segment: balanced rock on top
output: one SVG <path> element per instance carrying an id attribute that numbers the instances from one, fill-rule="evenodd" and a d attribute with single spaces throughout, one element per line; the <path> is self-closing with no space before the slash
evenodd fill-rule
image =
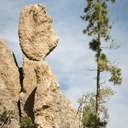
<path id="1" fill-rule="evenodd" d="M 59 39 L 57 35 L 54 31 L 52 25 L 52 18 L 47 15 L 47 11 L 45 7 L 41 5 L 28 5 L 30 6 L 26 6 L 22 11 L 20 16 L 19 29 L 19 35 L 20 45 L 23 52 L 26 56 L 28 58 L 32 60 L 40 61 L 42 57 L 44 59 L 57 45 Z"/>

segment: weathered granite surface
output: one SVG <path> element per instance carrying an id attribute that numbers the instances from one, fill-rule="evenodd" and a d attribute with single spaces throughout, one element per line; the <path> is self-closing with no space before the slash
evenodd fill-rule
<path id="1" fill-rule="evenodd" d="M 22 50 L 26 56 L 30 59 L 35 60 L 41 60 L 41 59 L 46 57 L 57 45 L 59 39 L 57 35 L 53 29 L 52 22 L 53 22 L 51 17 L 48 16 L 47 12 L 46 7 L 45 7 L 41 5 L 28 5 L 30 6 L 25 6 L 21 13 L 20 17 L 19 28 L 19 37 L 20 43 Z"/>
<path id="2" fill-rule="evenodd" d="M 13 53 L 9 50 L 5 44 L 5 41 L 1 40 L 0 41 L 0 112 L 1 114 L 5 111 L 9 113 L 9 111 L 13 112 L 13 119 L 12 117 L 10 123 L 3 127 L 10 128 L 18 128 L 19 118 L 19 114 L 17 105 L 19 98 L 20 85 L 19 76 L 18 68 L 17 68 Z M 0 121 L 0 125 L 2 125 L 1 123 Z"/>
<path id="3" fill-rule="evenodd" d="M 76 109 L 72 105 L 70 101 L 64 96 L 59 88 L 59 85 L 56 77 L 52 71 L 50 67 L 45 60 L 45 59 L 57 45 L 59 39 L 57 35 L 54 31 L 52 25 L 52 19 L 48 16 L 46 8 L 42 5 L 29 5 L 25 6 L 21 13 L 19 23 L 19 39 L 21 48 L 23 52 L 23 65 L 20 69 L 18 66 L 15 58 L 11 51 L 7 48 L 3 41 L 0 41 L 0 111 L 4 111 L 5 109 L 14 111 L 14 117 L 12 117 L 9 125 L 5 125 L 4 128 L 19 128 L 19 118 L 30 117 L 36 128 L 79 128 L 79 120 L 76 114 Z"/>

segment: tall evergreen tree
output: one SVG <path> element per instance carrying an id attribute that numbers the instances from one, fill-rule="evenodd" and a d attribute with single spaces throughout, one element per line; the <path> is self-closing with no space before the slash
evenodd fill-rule
<path id="1" fill-rule="evenodd" d="M 113 3 L 116 1 L 114 0 L 86 0 L 87 5 L 86 6 L 84 10 L 84 14 L 81 18 L 86 22 L 87 22 L 87 26 L 86 27 L 83 31 L 84 34 L 88 34 L 87 35 L 92 37 L 92 39 L 89 43 L 89 47 L 96 53 L 95 58 L 96 56 L 96 65 L 97 63 L 96 72 L 96 97 L 95 95 L 96 101 L 95 109 L 96 115 L 96 119 L 95 119 L 97 122 L 95 128 L 100 128 L 100 108 L 101 94 L 100 89 L 101 91 L 101 73 L 104 72 L 110 72 L 111 74 L 109 81 L 114 83 L 114 85 L 119 84 L 121 84 L 122 80 L 121 73 L 121 69 L 114 65 L 111 65 L 111 64 L 106 55 L 103 51 L 102 45 L 106 42 L 110 42 L 111 40 L 110 31 L 111 27 L 109 22 L 108 9 L 108 5 L 111 1 Z"/>

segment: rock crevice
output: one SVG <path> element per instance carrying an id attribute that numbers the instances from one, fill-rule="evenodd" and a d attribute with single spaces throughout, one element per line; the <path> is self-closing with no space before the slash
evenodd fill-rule
<path id="1" fill-rule="evenodd" d="M 13 53 L 9 50 L 5 44 L 5 41 L 1 40 L 0 41 L 0 115 L 4 114 L 4 119 L 1 119 L 2 117 L 0 119 L 0 125 L 4 125 L 6 126 L 2 128 L 11 128 L 13 127 L 18 128 L 19 126 L 19 115 L 17 103 L 18 103 L 19 97 L 20 85 L 19 78 L 19 74 L 17 66 L 15 62 L 16 62 L 14 58 Z M 3 120 L 7 120 L 8 119 L 5 123 L 1 121 Z"/>
<path id="2" fill-rule="evenodd" d="M 18 121 L 19 123 L 19 118 L 30 117 L 36 128 L 79 128 L 79 120 L 76 116 L 76 110 L 71 104 L 69 100 L 64 97 L 59 88 L 58 82 L 55 76 L 50 67 L 45 60 L 45 59 L 57 45 L 59 39 L 53 28 L 52 22 L 53 22 L 52 18 L 48 15 L 46 7 L 42 5 L 28 5 L 21 11 L 19 23 L 19 39 L 21 48 L 23 52 L 23 67 L 19 68 L 14 55 L 12 55 L 5 45 L 0 40 L 0 97 L 3 97 L 0 100 L 1 106 L 0 104 L 0 109 L 5 105 L 8 110 L 11 108 L 15 111 L 15 117 L 12 124 L 5 128 L 19 128 Z M 9 102 L 9 105 L 6 103 Z"/>

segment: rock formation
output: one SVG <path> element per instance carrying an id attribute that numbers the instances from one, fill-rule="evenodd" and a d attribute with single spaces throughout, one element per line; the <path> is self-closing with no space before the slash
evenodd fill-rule
<path id="1" fill-rule="evenodd" d="M 76 113 L 76 109 L 71 105 L 70 101 L 66 99 L 59 89 L 59 85 L 55 76 L 50 67 L 45 60 L 46 56 L 57 46 L 58 40 L 58 36 L 54 31 L 52 25 L 52 19 L 48 16 L 47 11 L 45 7 L 41 5 L 27 5 L 22 11 L 20 16 L 19 27 L 19 35 L 20 45 L 23 52 L 23 67 L 19 68 L 19 73 L 13 56 L 11 53 L 1 41 L 0 44 L 0 96 L 4 99 L 9 101 L 9 105 L 7 106 L 7 102 L 0 100 L 4 105 L 8 108 L 15 110 L 15 116 L 17 116 L 18 110 L 19 107 L 19 115 L 20 119 L 26 117 L 30 117 L 34 124 L 35 128 L 79 128 L 79 121 Z M 14 118 L 15 123 L 19 121 Z M 18 128 L 18 126 L 14 126 L 14 128 Z M 20 94 L 19 91 L 19 86 L 20 87 Z M 12 126 L 8 128 L 13 128 Z M 18 108 L 17 105 L 17 101 L 18 103 Z M 19 103 L 18 101 L 19 98 Z"/>
<path id="2" fill-rule="evenodd" d="M 19 27 L 19 31 L 20 43 L 22 50 L 26 56 L 30 59 L 35 60 L 41 60 L 41 59 L 46 57 L 56 46 L 58 42 L 58 37 L 54 31 L 52 25 L 52 18 L 47 15 L 47 11 L 45 7 L 40 5 L 29 5 L 31 6 L 26 6 L 21 13 Z"/>
<path id="3" fill-rule="evenodd" d="M 40 79 L 39 79 L 37 88 L 35 94 L 34 114 L 35 118 L 35 123 L 37 127 L 38 128 L 78 128 L 78 123 L 76 111 L 71 104 L 63 95 L 59 89 L 58 83 L 48 64 L 45 62 L 43 62 L 41 66 L 38 68 L 39 78 L 42 78 Z"/>
<path id="4" fill-rule="evenodd" d="M 8 124 L 7 122 L 5 128 L 18 128 L 18 124 L 19 122 L 18 117 L 19 119 L 19 114 L 17 105 L 19 97 L 20 86 L 19 75 L 18 69 L 15 62 L 15 59 L 12 52 L 8 49 L 4 42 L 5 41 L 0 40 L 0 113 L 7 112 L 7 114 L 9 114 L 9 112 L 13 113 L 13 118 L 11 118 L 11 122 Z M 2 125 L 1 118 L 0 120 L 0 125 Z M 8 117 L 4 117 L 6 118 Z"/>

